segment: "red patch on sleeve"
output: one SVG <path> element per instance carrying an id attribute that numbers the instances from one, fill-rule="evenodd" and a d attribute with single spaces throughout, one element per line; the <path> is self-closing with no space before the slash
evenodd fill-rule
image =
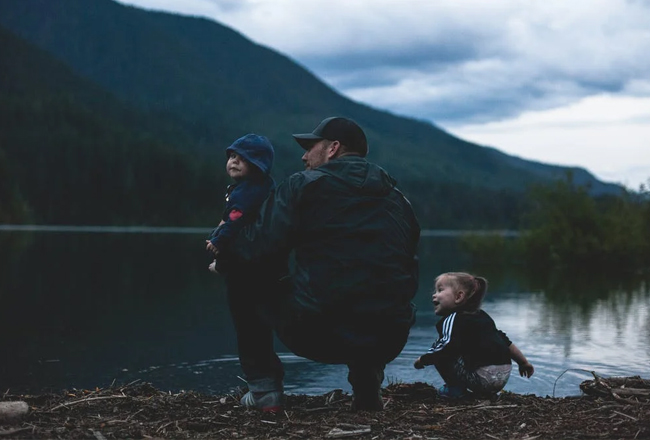
<path id="1" fill-rule="evenodd" d="M 229 219 L 230 221 L 234 221 L 242 217 L 243 213 L 243 212 L 237 209 L 233 209 L 229 214 Z"/>

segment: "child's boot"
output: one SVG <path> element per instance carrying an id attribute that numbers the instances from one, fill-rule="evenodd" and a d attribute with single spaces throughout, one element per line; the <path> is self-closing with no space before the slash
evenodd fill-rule
<path id="1" fill-rule="evenodd" d="M 249 391 L 241 398 L 240 403 L 247 408 L 252 409 L 258 409 L 264 412 L 277 412 L 282 410 L 284 403 L 283 386 L 282 382 L 271 378 L 262 378 L 248 381 L 248 385 Z"/>
<path id="2" fill-rule="evenodd" d="M 465 397 L 467 394 L 467 390 L 463 387 L 444 384 L 438 390 L 438 395 L 441 397 L 456 399 Z"/>

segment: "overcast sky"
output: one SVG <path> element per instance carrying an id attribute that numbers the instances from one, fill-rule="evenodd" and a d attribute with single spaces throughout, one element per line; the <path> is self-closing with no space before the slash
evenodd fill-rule
<path id="1" fill-rule="evenodd" d="M 207 17 L 236 30 L 253 41 L 283 53 L 305 67 L 342 94 L 354 100 L 401 115 L 429 121 L 463 139 L 543 163 L 583 166 L 602 180 L 621 183 L 635 190 L 650 178 L 650 0 L 218 0 L 118 0 L 142 8 Z"/>

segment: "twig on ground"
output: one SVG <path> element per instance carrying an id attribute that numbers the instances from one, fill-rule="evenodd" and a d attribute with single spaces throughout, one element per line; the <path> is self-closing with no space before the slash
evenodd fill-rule
<path id="1" fill-rule="evenodd" d="M 637 420 L 639 419 L 632 416 L 622 413 L 618 411 L 613 410 L 612 412 L 617 414 L 631 419 L 635 421 L 639 421 Z"/>
<path id="2" fill-rule="evenodd" d="M 334 428 L 325 436 L 328 438 L 340 438 L 358 436 L 371 433 L 371 428 L 368 426 L 364 426 L 359 429 L 351 430 L 343 430 L 339 428 Z"/>
<path id="3" fill-rule="evenodd" d="M 141 381 L 141 379 L 137 379 L 120 388 L 120 391 L 122 391 L 136 383 Z"/>
<path id="4" fill-rule="evenodd" d="M 92 429 L 90 429 L 90 430 L 94 436 L 97 440 L 107 440 L 105 436 L 100 432 Z"/>
<path id="5" fill-rule="evenodd" d="M 569 371 L 579 371 L 588 373 L 592 374 L 597 380 L 600 377 L 596 372 L 588 370 L 582 369 L 574 369 L 570 368 L 563 371 L 556 379 L 554 383 L 552 397 L 555 397 L 555 391 L 557 382 L 563 375 Z"/>
<path id="6" fill-rule="evenodd" d="M 444 409 L 445 412 L 455 412 L 468 410 L 475 409 L 496 409 L 515 408 L 519 406 L 515 404 L 509 405 L 488 405 L 483 404 L 479 405 L 471 406 L 456 407 Z"/>
<path id="7" fill-rule="evenodd" d="M 60 408 L 70 406 L 79 403 L 97 400 L 101 400 L 117 398 L 126 398 L 129 396 L 119 395 L 115 395 L 111 396 L 106 396 L 90 397 L 74 401 L 68 402 L 63 403 L 52 408 L 48 411 L 53 411 Z"/>
<path id="8" fill-rule="evenodd" d="M 33 428 L 27 427 L 22 427 L 24 428 L 20 428 L 5 430 L 0 430 L 0 437 L 5 436 L 9 436 L 17 434 L 31 429 Z"/>

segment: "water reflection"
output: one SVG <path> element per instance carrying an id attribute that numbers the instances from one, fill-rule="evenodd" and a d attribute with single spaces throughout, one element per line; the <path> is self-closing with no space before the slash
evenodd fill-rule
<path id="1" fill-rule="evenodd" d="M 140 379 L 169 390 L 191 389 L 220 394 L 242 385 L 233 331 L 225 300 L 222 279 L 206 271 L 209 258 L 203 251 L 202 234 L 121 234 L 0 232 L 0 351 L 5 355 L 0 363 L 0 389 L 16 392 L 38 392 L 68 388 L 91 388 Z M 430 292 L 435 278 L 440 272 L 465 270 L 485 276 L 491 283 L 484 307 L 536 365 L 536 374 L 529 380 L 513 375 L 506 389 L 520 393 L 563 396 L 579 394 L 579 382 L 590 378 L 589 370 L 605 376 L 636 375 L 647 377 L 650 363 L 650 297 L 647 280 L 619 274 L 592 273 L 585 277 L 574 271 L 565 278 L 556 274 L 551 277 L 526 273 L 516 264 L 477 266 L 460 250 L 457 238 L 433 237 L 421 240 L 421 285 L 415 301 L 420 311 L 404 352 L 386 368 L 387 383 L 425 381 L 439 386 L 441 381 L 433 369 L 416 370 L 411 366 L 415 358 L 426 351 L 436 337 L 434 325 L 437 320 L 430 305 Z M 287 369 L 287 390 L 319 395 L 337 388 L 348 390 L 345 367 L 317 364 L 292 355 L 278 345 Z"/>
<path id="2" fill-rule="evenodd" d="M 125 371 L 137 371 L 152 365 L 168 365 L 181 360 L 195 362 L 216 353 L 209 349 L 217 345 L 224 353 L 236 351 L 227 309 L 220 295 L 218 277 L 206 277 L 208 256 L 198 251 L 202 240 L 201 236 L 142 235 L 36 234 L 19 249 L 12 249 L 11 254 L 2 248 L 2 259 L 10 262 L 0 281 L 2 304 L 0 311 L 0 329 L 3 335 L 13 335 L 0 341 L 4 353 L 10 353 L 10 362 L 0 364 L 0 382 L 8 387 L 37 388 L 58 388 L 72 384 L 81 387 L 96 386 L 100 375 L 103 384 Z"/>

